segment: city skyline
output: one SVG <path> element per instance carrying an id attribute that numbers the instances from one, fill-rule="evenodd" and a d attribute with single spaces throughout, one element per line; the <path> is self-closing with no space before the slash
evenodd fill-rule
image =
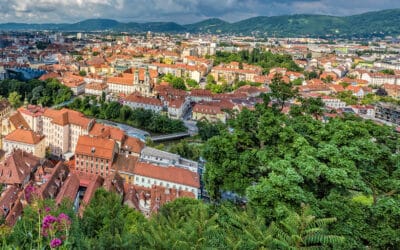
<path id="1" fill-rule="evenodd" d="M 90 0 L 86 1 L 78 0 L 65 1 L 57 0 L 0 0 L 1 7 L 0 12 L 0 23 L 11 22 L 42 23 L 69 23 L 94 18 L 105 18 L 114 19 L 123 22 L 173 21 L 182 24 L 192 23 L 210 18 L 219 18 L 229 22 L 233 22 L 256 16 L 273 16 L 289 14 L 318 14 L 342 16 L 393 8 L 400 8 L 400 2 L 393 0 L 374 1 L 370 0 L 359 0 L 351 1 L 339 0 L 334 2 L 327 0 L 285 0 L 281 1 L 273 0 L 224 0 L 217 2 L 206 0 L 192 0 L 188 1 L 174 0 L 153 0 L 149 1 L 135 0 L 131 1 L 123 0 Z"/>

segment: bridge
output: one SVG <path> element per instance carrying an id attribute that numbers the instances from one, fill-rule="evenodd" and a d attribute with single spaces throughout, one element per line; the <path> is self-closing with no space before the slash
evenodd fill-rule
<path id="1" fill-rule="evenodd" d="M 188 132 L 179 132 L 181 133 L 176 133 L 164 135 L 155 136 L 151 137 L 151 139 L 153 142 L 157 142 L 171 140 L 179 139 L 187 137 L 191 136 L 190 135 Z"/>

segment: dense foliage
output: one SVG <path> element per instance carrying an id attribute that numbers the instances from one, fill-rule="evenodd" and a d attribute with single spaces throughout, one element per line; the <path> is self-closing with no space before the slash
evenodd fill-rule
<path id="1" fill-rule="evenodd" d="M 279 221 L 293 211 L 299 213 L 303 203 L 308 204 L 318 217 L 336 217 L 338 221 L 329 227 L 329 233 L 345 236 L 346 240 L 344 245 L 335 245 L 335 249 L 358 249 L 368 247 L 375 249 L 398 249 L 400 245 L 399 233 L 400 203 L 399 191 L 400 187 L 400 137 L 390 127 L 378 125 L 370 121 L 365 121 L 351 116 L 342 118 L 331 119 L 328 123 L 323 123 L 313 118 L 321 115 L 320 101 L 303 101 L 303 105 L 292 109 L 290 117 L 279 113 L 280 105 L 272 108 L 260 104 L 255 111 L 244 110 L 229 124 L 231 129 L 223 131 L 219 135 L 212 138 L 205 145 L 204 156 L 207 161 L 205 177 L 206 187 L 212 199 L 219 200 L 224 191 L 234 192 L 246 198 L 249 207 L 269 225 L 275 221 Z"/>
<path id="2" fill-rule="evenodd" d="M 84 99 L 76 98 L 69 106 L 69 108 L 79 111 L 88 116 L 100 119 L 104 119 L 126 124 L 135 127 L 140 128 L 153 133 L 172 133 L 185 131 L 186 129 L 182 121 L 170 119 L 166 115 L 155 113 L 154 111 L 142 109 L 131 109 L 130 107 L 122 105 L 118 102 L 105 102 L 101 100 L 98 102 L 96 98 L 91 98 L 87 96 Z"/>
<path id="3" fill-rule="evenodd" d="M 0 95 L 4 97 L 9 97 L 11 104 L 15 107 L 20 106 L 23 102 L 25 98 L 29 103 L 34 104 L 40 104 L 44 106 L 50 106 L 64 102 L 70 100 L 72 96 L 72 91 L 67 87 L 63 85 L 56 79 L 49 79 L 45 81 L 42 81 L 34 79 L 27 82 L 24 82 L 16 80 L 4 80 L 0 82 Z"/>
<path id="4" fill-rule="evenodd" d="M 329 225 L 336 222 L 334 218 L 316 218 L 308 206 L 304 206 L 299 213 L 292 212 L 282 220 L 272 224 L 268 227 L 250 210 L 235 207 L 231 204 L 225 203 L 217 206 L 205 204 L 200 201 L 186 198 L 181 198 L 165 205 L 155 214 L 147 220 L 138 212 L 122 204 L 122 199 L 119 195 L 100 189 L 95 194 L 90 204 L 86 208 L 81 219 L 76 216 L 70 206 L 63 205 L 59 208 L 50 201 L 46 201 L 47 205 L 35 203 L 27 207 L 25 213 L 13 229 L 5 228 L 6 234 L 2 235 L 2 247 L 6 249 L 48 249 L 52 248 L 69 249 L 233 249 L 301 249 L 305 247 L 326 248 L 333 244 L 343 242 L 343 237 L 329 234 L 327 230 Z M 55 234 L 46 234 L 51 227 Z M 57 227 L 64 222 L 64 227 Z"/>
<path id="5" fill-rule="evenodd" d="M 263 69 L 264 73 L 268 73 L 271 68 L 276 67 L 281 67 L 286 68 L 291 71 L 301 71 L 301 68 L 299 68 L 290 55 L 274 54 L 268 51 L 262 51 L 256 48 L 250 52 L 246 50 L 241 51 L 237 53 L 225 52 L 221 51 L 217 51 L 215 56 L 213 57 L 214 61 L 214 65 L 217 65 L 221 63 L 229 63 L 234 61 L 244 63 L 261 66 Z"/>

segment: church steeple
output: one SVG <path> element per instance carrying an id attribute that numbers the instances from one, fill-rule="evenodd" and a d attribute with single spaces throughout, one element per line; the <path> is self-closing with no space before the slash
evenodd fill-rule
<path id="1" fill-rule="evenodd" d="M 150 84 L 150 76 L 148 67 L 146 67 L 145 79 L 144 79 L 146 84 Z"/>
<path id="2" fill-rule="evenodd" d="M 23 106 L 26 107 L 27 107 L 29 103 L 28 100 L 26 92 L 25 95 Z"/>
<path id="3" fill-rule="evenodd" d="M 133 84 L 135 85 L 139 83 L 139 71 L 136 67 L 134 74 L 134 83 Z"/>

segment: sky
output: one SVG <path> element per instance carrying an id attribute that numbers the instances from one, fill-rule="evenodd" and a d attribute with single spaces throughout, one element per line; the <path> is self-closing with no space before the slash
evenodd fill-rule
<path id="1" fill-rule="evenodd" d="M 192 23 L 209 18 L 217 17 L 229 22 L 233 22 L 256 16 L 273 16 L 287 14 L 323 14 L 343 16 L 385 9 L 400 8 L 400 0 L 0 0 L 0 23 L 11 22 L 44 23 L 48 22 L 63 23 L 70 23 L 92 18 L 108 18 L 124 22 L 171 21 L 183 24 Z"/>

